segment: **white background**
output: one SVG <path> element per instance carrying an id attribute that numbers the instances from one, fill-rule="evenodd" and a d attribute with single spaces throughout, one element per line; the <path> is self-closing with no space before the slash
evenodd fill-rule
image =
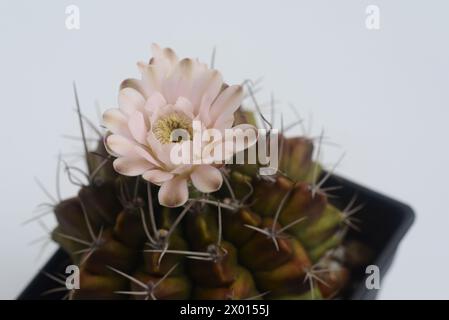
<path id="1" fill-rule="evenodd" d="M 445 1 L 345 1 L 195 1 L 4 1 L 0 3 L 0 94 L 1 102 L 0 133 L 1 140 L 0 181 L 0 298 L 14 298 L 56 248 L 49 246 L 43 256 L 37 260 L 39 246 L 27 244 L 45 233 L 37 223 L 21 227 L 21 222 L 32 216 L 32 209 L 46 198 L 33 181 L 33 177 L 39 177 L 54 194 L 54 178 L 57 152 L 81 151 L 79 143 L 62 139 L 61 134 L 78 134 L 77 121 L 73 112 L 72 79 L 77 81 L 84 111 L 95 119 L 95 99 L 103 108 L 115 105 L 118 86 L 122 79 L 139 75 L 135 63 L 149 58 L 149 45 L 154 42 L 173 47 L 182 56 L 198 57 L 207 62 L 213 47 L 217 47 L 216 65 L 229 83 L 240 83 L 243 79 L 264 77 L 261 101 L 267 101 L 272 90 L 279 101 L 277 113 L 283 112 L 287 123 L 293 118 L 287 103 L 295 103 L 303 114 L 313 113 L 315 134 L 324 126 L 327 135 L 349 152 L 337 172 L 412 205 L 417 213 L 417 221 L 401 246 L 394 264 L 382 285 L 381 298 L 449 298 L 448 278 L 449 262 L 448 164 L 449 68 L 449 3 Z M 65 7 L 70 4 L 79 5 L 81 29 L 69 31 L 65 26 Z M 370 3 L 380 7 L 380 31 L 368 30 L 365 26 L 365 9 Z M 325 161 L 333 162 L 342 149 L 326 148 Z M 64 181 L 62 190 L 67 197 L 76 190 Z"/>

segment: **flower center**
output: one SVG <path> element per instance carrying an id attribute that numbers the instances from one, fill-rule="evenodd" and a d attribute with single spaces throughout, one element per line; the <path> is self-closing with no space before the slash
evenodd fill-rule
<path id="1" fill-rule="evenodd" d="M 177 143 L 186 140 L 191 140 L 192 134 L 192 123 L 191 119 L 182 113 L 175 112 L 168 115 L 162 117 L 158 119 L 155 123 L 153 127 L 153 132 L 156 138 L 163 144 L 167 144 L 173 142 Z"/>

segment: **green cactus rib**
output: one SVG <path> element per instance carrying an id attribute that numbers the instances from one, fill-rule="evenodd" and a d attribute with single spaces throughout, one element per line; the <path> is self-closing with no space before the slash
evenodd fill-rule
<path id="1" fill-rule="evenodd" d="M 266 177 L 258 175 L 258 165 L 229 165 L 223 172 L 225 180 L 222 189 L 206 198 L 198 194 L 183 208 L 172 209 L 160 206 L 155 200 L 158 188 L 139 178 L 131 178 L 118 175 L 114 170 L 102 142 L 94 152 L 89 152 L 87 158 L 91 168 L 89 184 L 81 187 L 78 196 L 61 201 L 54 210 L 58 224 L 51 236 L 69 254 L 73 262 L 81 267 L 80 289 L 71 291 L 69 298 L 76 299 L 324 299 L 333 297 L 344 290 L 349 280 L 350 268 L 356 267 L 335 252 L 344 251 L 346 230 L 344 213 L 330 203 L 325 191 L 318 188 L 321 170 L 320 165 L 312 161 L 313 141 L 306 138 L 287 138 L 280 136 L 283 145 L 279 171 L 275 176 Z"/>

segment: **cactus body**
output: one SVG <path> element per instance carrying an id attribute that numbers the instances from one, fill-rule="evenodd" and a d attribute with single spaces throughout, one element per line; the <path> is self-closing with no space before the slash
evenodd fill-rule
<path id="1" fill-rule="evenodd" d="M 225 173 L 228 184 L 223 184 L 221 189 L 205 198 L 199 193 L 195 197 L 206 201 L 193 201 L 184 208 L 168 208 L 157 205 L 157 187 L 141 179 L 121 176 L 114 171 L 110 162 L 100 165 L 102 159 L 98 154 L 108 157 L 102 144 L 87 157 L 91 168 L 98 169 L 90 185 L 81 187 L 78 196 L 63 201 L 54 208 L 58 224 L 52 236 L 81 268 L 81 288 L 70 293 L 72 299 L 307 299 L 330 298 L 339 294 L 348 283 L 350 271 L 346 260 L 333 253 L 344 249 L 345 230 L 343 213 L 330 203 L 324 191 L 313 189 L 320 177 L 320 166 L 312 161 L 313 142 L 306 138 L 290 138 L 280 137 L 282 146 L 279 173 L 269 177 L 259 176 L 257 165 L 229 165 Z M 246 115 L 240 112 L 236 121 Z"/>

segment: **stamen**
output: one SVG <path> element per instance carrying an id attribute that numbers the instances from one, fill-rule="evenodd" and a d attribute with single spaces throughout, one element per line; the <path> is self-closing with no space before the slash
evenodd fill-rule
<path id="1" fill-rule="evenodd" d="M 172 133 L 176 130 L 186 130 L 191 140 L 193 132 L 192 125 L 192 120 L 184 114 L 180 112 L 174 112 L 170 114 L 162 117 L 157 120 L 154 126 L 153 131 L 155 136 L 162 144 L 166 144 L 174 142 L 180 142 L 180 140 L 176 141 L 173 141 Z"/>

